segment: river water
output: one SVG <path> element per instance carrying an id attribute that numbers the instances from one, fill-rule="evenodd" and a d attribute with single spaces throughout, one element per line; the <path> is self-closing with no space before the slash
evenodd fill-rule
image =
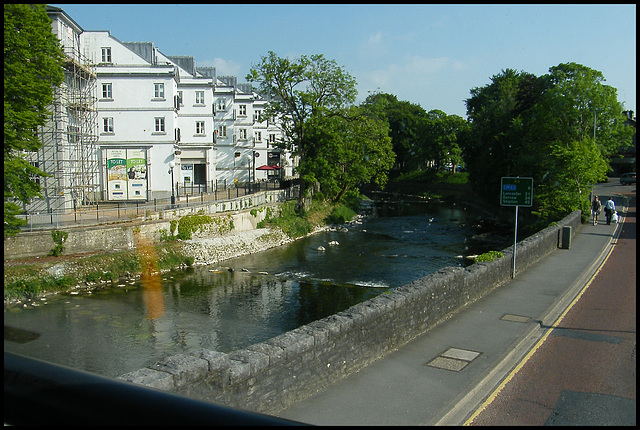
<path id="1" fill-rule="evenodd" d="M 382 216 L 328 231 L 321 232 L 280 247 L 224 261 L 214 266 L 204 266 L 161 274 L 154 292 L 140 280 L 114 283 L 96 291 L 57 295 L 43 300 L 35 306 L 5 308 L 5 350 L 102 375 L 113 377 L 139 369 L 171 355 L 198 348 L 229 352 L 263 341 L 313 321 L 335 313 L 447 266 L 461 266 L 469 263 L 460 256 L 484 251 L 468 248 L 475 231 L 472 227 L 474 220 L 465 210 L 422 205 L 416 210 L 393 210 L 398 216 Z"/>

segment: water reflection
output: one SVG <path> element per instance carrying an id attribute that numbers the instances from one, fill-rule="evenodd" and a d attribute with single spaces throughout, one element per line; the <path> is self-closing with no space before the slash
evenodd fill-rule
<path id="1" fill-rule="evenodd" d="M 164 315 L 164 300 L 162 288 L 162 280 L 158 266 L 158 256 L 151 242 L 140 234 L 136 232 L 135 236 L 136 250 L 139 256 L 141 265 L 141 277 L 140 281 L 143 288 L 143 296 L 146 310 L 146 314 L 149 319 L 155 319 Z"/>

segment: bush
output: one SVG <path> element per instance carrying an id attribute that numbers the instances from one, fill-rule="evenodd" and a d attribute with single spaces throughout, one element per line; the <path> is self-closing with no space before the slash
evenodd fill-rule
<path id="1" fill-rule="evenodd" d="M 336 224 L 341 224 L 352 220 L 356 213 L 355 211 L 348 207 L 343 205 L 336 205 L 333 209 L 330 215 L 328 216 L 326 222 Z"/>
<path id="2" fill-rule="evenodd" d="M 475 262 L 490 262 L 503 257 L 502 253 L 498 251 L 489 251 L 489 252 L 481 254 L 476 258 Z"/>
<path id="3" fill-rule="evenodd" d="M 56 245 L 48 254 L 48 256 L 59 256 L 64 251 L 64 247 L 63 242 L 68 238 L 68 232 L 64 231 L 56 230 L 51 231 L 52 239 Z"/>

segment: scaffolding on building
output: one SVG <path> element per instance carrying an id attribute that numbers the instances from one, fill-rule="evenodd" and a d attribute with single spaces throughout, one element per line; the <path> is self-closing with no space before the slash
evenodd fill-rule
<path id="1" fill-rule="evenodd" d="M 30 212 L 62 212 L 96 203 L 99 199 L 99 160 L 97 124 L 96 93 L 97 80 L 94 66 L 82 55 L 76 47 L 64 47 L 65 58 L 64 65 L 64 82 L 54 90 L 54 101 L 50 107 L 51 117 L 47 124 L 39 129 L 39 134 L 43 144 L 42 148 L 36 153 L 31 154 L 30 161 L 51 177 L 39 178 L 43 198 L 35 200 L 26 208 Z"/>

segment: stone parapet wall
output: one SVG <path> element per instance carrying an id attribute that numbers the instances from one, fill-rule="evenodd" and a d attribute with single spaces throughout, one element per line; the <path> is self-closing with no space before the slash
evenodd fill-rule
<path id="1" fill-rule="evenodd" d="M 512 275 L 513 246 L 503 250 L 504 257 L 493 262 L 477 263 L 467 268 L 452 267 L 446 268 L 331 316 L 316 321 L 271 339 L 228 354 L 201 349 L 173 356 L 145 368 L 123 375 L 120 379 L 239 409 L 275 414 L 290 405 L 357 371 L 429 330 L 455 313 L 509 281 Z M 577 210 L 558 223 L 518 243 L 516 249 L 517 272 L 521 272 L 560 246 L 562 227 L 570 226 L 574 235 L 581 223 L 581 213 Z"/>

